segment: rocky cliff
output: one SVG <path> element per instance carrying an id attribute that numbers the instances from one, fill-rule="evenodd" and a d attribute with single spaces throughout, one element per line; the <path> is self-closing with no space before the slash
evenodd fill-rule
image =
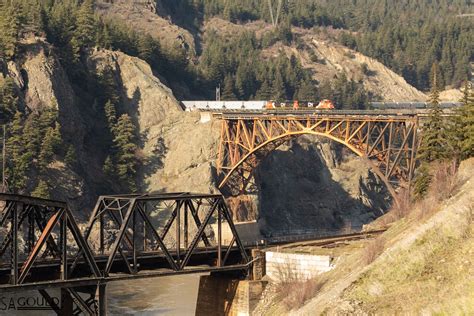
<path id="1" fill-rule="evenodd" d="M 375 196 L 382 186 L 375 176 L 357 159 L 348 155 L 339 147 L 314 138 L 302 137 L 280 148 L 260 165 L 255 178 L 259 191 L 257 195 L 236 198 L 230 204 L 240 220 L 259 218 L 263 232 L 321 228 L 339 228 L 349 225 L 361 225 L 382 213 L 388 202 Z M 218 192 L 215 181 L 215 161 L 219 138 L 219 122 L 200 123 L 198 114 L 182 111 L 171 90 L 156 77 L 146 62 L 119 52 L 104 50 L 92 50 L 86 63 L 90 73 L 97 73 L 106 68 L 111 70 L 121 99 L 118 111 L 128 113 L 134 119 L 140 135 L 140 151 L 137 156 L 143 163 L 139 173 L 142 191 L 168 191 Z M 74 90 L 53 50 L 44 40 L 36 39 L 25 43 L 25 57 L 9 65 L 9 76 L 13 77 L 22 93 L 23 103 L 32 110 L 50 106 L 58 107 L 65 141 L 74 145 L 78 153 L 79 168 L 72 170 L 62 161 L 56 161 L 49 166 L 48 176 L 56 185 L 51 196 L 69 201 L 74 209 L 86 217 L 97 195 L 114 192 L 102 170 L 102 165 L 107 152 L 97 140 L 102 132 L 104 123 L 87 110 L 80 110 L 85 98 Z"/>
<path id="2" fill-rule="evenodd" d="M 291 232 L 319 230 L 332 230 L 336 231 L 352 227 L 360 227 L 385 213 L 389 201 L 388 194 L 380 180 L 370 171 L 365 162 L 341 146 L 315 136 L 302 136 L 279 148 L 259 166 L 256 177 L 259 190 L 258 196 L 260 225 L 263 231 L 270 234 Z"/>

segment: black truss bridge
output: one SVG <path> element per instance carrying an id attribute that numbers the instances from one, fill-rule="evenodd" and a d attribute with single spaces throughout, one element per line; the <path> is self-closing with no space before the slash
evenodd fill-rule
<path id="1" fill-rule="evenodd" d="M 233 223 L 232 216 L 221 195 L 181 193 L 162 193 L 157 194 L 101 196 L 98 200 L 87 225 L 79 227 L 67 203 L 11 194 L 0 194 L 0 293 L 37 290 L 52 309 L 59 315 L 103 315 L 107 314 L 106 299 L 106 283 L 113 281 L 181 274 L 212 272 L 237 272 L 245 276 L 251 263 Z M 54 300 L 48 291 L 55 288 L 61 291 L 61 300 Z"/>

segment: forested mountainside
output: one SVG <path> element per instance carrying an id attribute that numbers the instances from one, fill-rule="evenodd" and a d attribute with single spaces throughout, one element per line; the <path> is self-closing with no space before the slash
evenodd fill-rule
<path id="1" fill-rule="evenodd" d="M 341 33 L 339 39 L 342 43 L 382 62 L 403 77 L 418 89 L 426 91 L 430 87 L 429 77 L 431 66 L 436 62 L 440 64 L 440 85 L 459 86 L 469 73 L 469 64 L 474 58 L 474 32 L 472 15 L 474 8 L 471 0 L 444 0 L 438 1 L 416 0 L 391 1 L 383 0 L 335 0 L 331 1 L 321 0 L 305 0 L 303 1 L 283 1 L 279 18 L 279 29 L 281 34 L 291 41 L 290 25 L 307 28 L 327 26 L 348 31 Z M 198 28 L 201 20 L 216 16 L 235 22 L 244 23 L 248 21 L 261 19 L 270 23 L 272 20 L 267 1 L 253 0 L 232 1 L 222 0 L 188 0 L 184 1 L 162 0 L 159 3 L 174 17 L 174 21 L 190 28 Z M 278 1 L 272 1 L 274 20 L 278 9 Z"/>
<path id="2" fill-rule="evenodd" d="M 439 63 L 439 76 L 445 85 L 458 86 L 461 81 L 469 77 L 468 64 L 473 58 L 473 20 L 457 16 L 472 9 L 468 1 L 401 1 L 283 1 L 279 11 L 274 0 L 273 22 L 266 1 L 183 0 L 179 1 L 85 0 L 0 0 L 0 121 L 8 124 L 7 146 L 10 157 L 7 162 L 9 190 L 46 196 L 52 184 L 47 175 L 51 174 L 50 165 L 60 161 L 62 167 L 94 184 L 88 190 L 135 191 L 143 187 L 144 178 L 139 169 L 148 164 L 154 164 L 141 152 L 146 142 L 144 134 L 151 125 L 142 123 L 143 90 L 151 81 L 160 92 L 166 105 L 156 103 L 161 119 L 177 108 L 175 98 L 213 98 L 215 86 L 221 85 L 224 99 L 308 99 L 331 98 L 338 108 L 364 108 L 369 100 L 400 97 L 423 101 L 426 96 L 378 62 L 359 53 L 363 52 L 380 60 L 423 91 L 428 85 L 432 64 Z M 147 79 L 137 91 L 130 91 L 131 77 L 123 77 L 127 61 Z M 107 57 L 105 62 L 96 62 L 101 53 Z"/>

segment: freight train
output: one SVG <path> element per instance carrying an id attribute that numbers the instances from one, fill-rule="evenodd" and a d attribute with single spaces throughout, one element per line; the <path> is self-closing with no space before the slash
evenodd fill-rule
<path id="1" fill-rule="evenodd" d="M 310 109 L 327 110 L 335 109 L 333 102 L 329 100 L 323 100 L 319 102 L 303 101 L 299 101 L 295 100 L 291 101 L 271 101 L 181 101 L 184 110 L 189 111 L 251 111 L 282 110 L 306 110 Z M 414 110 L 419 109 L 426 109 L 429 107 L 429 103 L 425 102 L 370 102 L 368 108 L 370 110 L 387 110 L 410 109 Z M 441 102 L 441 108 L 452 108 L 462 105 L 458 102 Z"/>

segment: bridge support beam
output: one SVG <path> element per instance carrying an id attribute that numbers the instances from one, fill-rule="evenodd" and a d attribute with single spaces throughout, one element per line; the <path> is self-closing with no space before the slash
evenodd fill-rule
<path id="1" fill-rule="evenodd" d="M 104 284 L 99 284 L 97 291 L 98 311 L 98 315 L 101 316 L 106 316 L 107 314 L 108 309 L 107 300 L 108 299 L 107 294 L 107 290 L 105 282 Z"/>
<path id="2" fill-rule="evenodd" d="M 67 288 L 63 288 L 62 290 L 61 288 L 61 308 L 59 313 L 57 314 L 60 316 L 65 316 L 72 315 L 73 313 L 73 301 L 70 293 Z"/>

